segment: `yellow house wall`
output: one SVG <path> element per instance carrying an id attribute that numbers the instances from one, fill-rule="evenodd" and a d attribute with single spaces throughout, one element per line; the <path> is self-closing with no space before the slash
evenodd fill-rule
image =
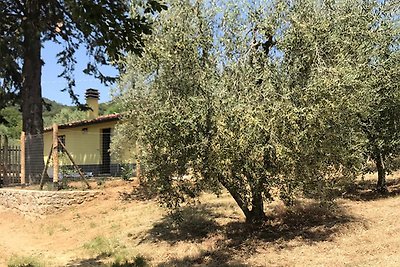
<path id="1" fill-rule="evenodd" d="M 77 165 L 102 164 L 102 147 L 101 130 L 107 128 L 111 128 L 111 137 L 117 121 L 112 122 L 107 122 L 64 129 L 59 129 L 59 136 L 65 135 L 66 148 L 74 160 Z M 45 162 L 47 159 L 48 153 L 52 146 L 52 132 L 46 132 L 44 135 L 44 140 Z M 123 160 L 117 160 L 111 157 L 111 163 L 125 162 L 129 162 L 129 153 L 126 154 Z M 71 165 L 66 155 L 60 158 L 60 164 Z M 83 128 L 88 128 L 87 132 L 82 131 Z"/>

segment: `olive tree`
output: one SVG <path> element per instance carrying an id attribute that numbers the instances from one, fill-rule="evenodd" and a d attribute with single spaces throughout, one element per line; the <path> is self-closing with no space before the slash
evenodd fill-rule
<path id="1" fill-rule="evenodd" d="M 141 58 L 132 55 L 127 58 L 127 71 L 121 80 L 122 102 L 127 112 L 123 123 L 118 127 L 112 148 L 116 154 L 129 147 L 134 148 L 139 145 L 140 151 L 136 150 L 136 156 L 140 157 L 145 181 L 160 193 L 161 199 L 170 207 L 174 207 L 206 190 L 219 193 L 223 187 L 229 192 L 243 212 L 247 221 L 252 223 L 264 221 L 264 202 L 279 197 L 289 204 L 293 203 L 294 197 L 301 194 L 322 200 L 334 197 L 333 190 L 339 189 L 342 184 L 354 177 L 360 154 L 359 146 L 360 140 L 351 130 L 353 106 L 342 109 L 354 99 L 345 99 L 347 93 L 343 87 L 336 86 L 332 79 L 340 80 L 344 78 L 332 70 L 330 75 L 320 77 L 325 65 L 302 61 L 303 57 L 314 56 L 314 51 L 304 51 L 305 45 L 296 50 L 303 40 L 297 39 L 298 27 L 296 18 L 300 13 L 284 2 L 235 3 L 227 1 L 223 3 L 178 0 L 172 2 L 168 11 L 156 18 L 153 37 L 145 41 L 146 48 Z M 325 33 L 327 20 L 317 4 L 310 1 L 307 5 L 298 7 L 304 19 L 315 16 L 304 29 L 309 36 L 309 43 L 322 50 L 326 45 L 314 41 L 312 34 Z M 305 78 L 301 76 L 302 63 L 313 73 Z"/>
<path id="2" fill-rule="evenodd" d="M 389 162 L 400 155 L 400 60 L 400 22 L 399 18 L 400 10 L 400 3 L 397 1 L 388 1 L 380 2 L 378 1 L 371 6 L 370 11 L 373 15 L 373 19 L 369 24 L 369 30 L 370 34 L 366 48 L 369 52 L 367 56 L 368 62 L 367 67 L 361 71 L 364 81 L 363 94 L 367 96 L 369 101 L 365 102 L 365 107 L 359 114 L 361 128 L 367 140 L 366 147 L 366 153 L 375 163 L 378 174 L 378 178 L 376 186 L 377 191 L 383 193 L 387 193 L 386 178 L 386 173 L 390 172 L 393 168 Z"/>

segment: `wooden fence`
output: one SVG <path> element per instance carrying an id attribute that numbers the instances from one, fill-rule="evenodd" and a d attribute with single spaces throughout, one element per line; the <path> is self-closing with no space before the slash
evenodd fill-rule
<path id="1" fill-rule="evenodd" d="M 21 157 L 21 151 L 20 147 L 16 146 L 9 146 L 7 136 L 0 136 L 0 181 L 6 185 L 20 183 Z"/>

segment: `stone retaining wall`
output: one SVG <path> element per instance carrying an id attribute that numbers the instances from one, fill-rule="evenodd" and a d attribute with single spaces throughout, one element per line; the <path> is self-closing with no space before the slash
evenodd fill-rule
<path id="1" fill-rule="evenodd" d="M 38 218 L 64 210 L 68 207 L 75 205 L 81 204 L 84 202 L 93 200 L 101 192 L 95 191 L 42 191 L 32 190 L 10 189 L 4 189 L 0 189 L 0 205 L 6 208 L 17 212 L 25 216 L 32 217 L 40 217 Z"/>

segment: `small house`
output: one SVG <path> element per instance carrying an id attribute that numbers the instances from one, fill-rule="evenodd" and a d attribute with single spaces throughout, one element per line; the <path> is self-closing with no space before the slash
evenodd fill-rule
<path id="1" fill-rule="evenodd" d="M 64 124 L 58 125 L 58 140 L 63 143 L 66 149 L 73 159 L 76 165 L 78 165 L 83 172 L 95 175 L 109 175 L 114 176 L 119 175 L 123 164 L 112 157 L 110 151 L 111 138 L 116 124 L 120 119 L 120 114 L 114 114 L 99 116 L 99 92 L 94 89 L 88 89 L 85 94 L 86 98 L 86 102 L 90 109 L 87 114 L 88 118 L 85 120 L 72 122 Z M 47 159 L 47 153 L 52 149 L 52 126 L 44 129 L 44 143 L 45 163 Z M 71 161 L 63 153 L 59 153 L 59 158 L 60 166 L 67 169 L 72 166 Z M 63 152 L 64 148 L 58 145 L 59 152 Z"/>

